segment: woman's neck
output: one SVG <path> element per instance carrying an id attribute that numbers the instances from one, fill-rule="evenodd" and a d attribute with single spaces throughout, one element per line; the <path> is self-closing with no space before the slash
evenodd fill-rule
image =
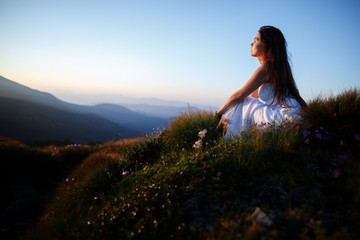
<path id="1" fill-rule="evenodd" d="M 261 65 L 264 65 L 265 64 L 265 60 L 263 56 L 259 56 L 257 57 Z"/>

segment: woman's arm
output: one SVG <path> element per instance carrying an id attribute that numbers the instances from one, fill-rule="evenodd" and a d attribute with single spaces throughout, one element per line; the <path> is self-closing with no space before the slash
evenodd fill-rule
<path id="1" fill-rule="evenodd" d="M 257 88 L 254 92 L 249 95 L 250 96 L 254 98 L 258 98 L 259 97 L 258 92 L 259 88 Z"/>
<path id="2" fill-rule="evenodd" d="M 261 65 L 253 74 L 243 87 L 234 93 L 216 113 L 217 115 L 221 115 L 223 114 L 229 109 L 236 104 L 240 103 L 242 101 L 248 96 L 253 93 L 253 95 L 255 90 L 256 90 L 265 82 L 266 70 L 264 65 Z"/>

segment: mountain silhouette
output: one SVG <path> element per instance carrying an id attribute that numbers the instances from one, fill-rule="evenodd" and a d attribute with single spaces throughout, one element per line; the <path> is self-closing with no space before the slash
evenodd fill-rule
<path id="1" fill-rule="evenodd" d="M 142 133 L 151 131 L 155 128 L 163 126 L 168 123 L 168 119 L 148 116 L 134 112 L 122 106 L 110 104 L 102 104 L 94 106 L 89 106 L 73 104 L 65 102 L 48 93 L 35 90 L 12 81 L 0 76 L 0 135 L 28 142 L 35 141 L 45 141 L 50 140 L 63 141 L 67 140 L 79 143 L 85 143 L 90 141 L 101 142 L 123 138 L 134 137 L 140 136 Z"/>

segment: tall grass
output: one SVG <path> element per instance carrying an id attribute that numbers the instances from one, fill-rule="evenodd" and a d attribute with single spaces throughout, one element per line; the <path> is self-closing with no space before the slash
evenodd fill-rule
<path id="1" fill-rule="evenodd" d="M 85 159 L 62 183 L 54 200 L 50 202 L 41 220 L 24 238 L 29 239 L 356 239 L 360 237 L 359 228 L 360 171 L 359 158 L 360 143 L 358 126 L 360 107 L 359 90 L 352 90 L 335 97 L 313 100 L 304 112 L 302 123 L 288 123 L 281 127 L 269 127 L 265 130 L 251 129 L 232 141 L 223 141 L 221 128 L 211 112 L 187 112 L 172 120 L 168 129 L 145 138 L 106 143 Z M 200 148 L 193 148 L 194 143 L 199 139 L 198 132 L 204 129 L 208 130 Z M 253 216 L 260 211 L 262 217 Z"/>
<path id="2" fill-rule="evenodd" d="M 198 133 L 204 129 L 206 129 L 207 133 L 203 143 L 214 143 L 214 141 L 219 140 L 222 133 L 222 127 L 217 127 L 218 119 L 214 118 L 212 112 L 208 111 L 203 112 L 199 111 L 193 112 L 189 111 L 181 114 L 176 118 L 171 120 L 169 129 L 164 133 L 164 139 L 167 149 L 175 151 L 183 150 L 191 150 L 193 145 L 198 139 Z"/>
<path id="3" fill-rule="evenodd" d="M 346 146 L 355 150 L 358 146 L 358 140 L 360 137 L 360 126 L 359 122 L 360 116 L 360 94 L 359 90 L 354 89 L 344 92 L 337 96 L 332 96 L 325 98 L 321 98 L 319 97 L 309 103 L 309 107 L 305 109 L 304 120 L 304 125 L 315 134 L 312 135 L 319 138 L 328 138 L 333 140 L 337 140 L 336 145 L 339 146 L 340 141 Z M 328 132 L 324 136 L 318 135 L 316 136 L 317 131 Z"/>

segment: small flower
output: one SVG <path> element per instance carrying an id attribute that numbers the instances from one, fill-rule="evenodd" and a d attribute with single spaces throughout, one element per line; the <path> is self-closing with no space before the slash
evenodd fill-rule
<path id="1" fill-rule="evenodd" d="M 332 172 L 334 178 L 339 178 L 337 177 L 341 176 L 341 172 L 338 170 L 334 170 L 333 173 Z"/>
<path id="2" fill-rule="evenodd" d="M 316 137 L 314 138 L 321 139 L 322 139 L 322 137 L 320 133 L 318 132 L 316 132 L 314 136 Z"/>
<path id="3" fill-rule="evenodd" d="M 212 142 L 215 144 L 217 144 L 217 141 L 215 140 Z"/>
<path id="4" fill-rule="evenodd" d="M 66 148 L 79 147 L 82 145 L 80 144 L 70 144 L 66 146 Z"/>
<path id="5" fill-rule="evenodd" d="M 331 138 L 328 136 L 322 136 L 322 140 L 329 141 Z"/>
<path id="6" fill-rule="evenodd" d="M 128 171 L 123 171 L 122 174 L 124 176 L 128 175 L 130 172 Z"/>
<path id="7" fill-rule="evenodd" d="M 340 155 L 339 158 L 340 161 L 344 161 L 348 158 L 347 155 L 343 154 L 344 155 Z"/>
<path id="8" fill-rule="evenodd" d="M 98 200 L 99 198 L 100 197 L 96 196 L 95 195 L 94 200 Z"/>
<path id="9" fill-rule="evenodd" d="M 207 132 L 207 130 L 205 129 L 201 131 L 198 133 L 198 135 L 201 139 L 204 138 Z"/>
<path id="10" fill-rule="evenodd" d="M 340 144 L 339 142 L 340 146 L 344 146 L 345 144 L 343 140 L 340 140 Z"/>
<path id="11" fill-rule="evenodd" d="M 183 153 L 185 150 L 185 148 L 182 148 Z"/>
<path id="12" fill-rule="evenodd" d="M 305 141 L 306 144 L 309 144 L 310 142 L 311 141 L 307 138 Z"/>
<path id="13" fill-rule="evenodd" d="M 195 148 L 199 149 L 201 146 L 202 142 L 201 138 L 200 140 L 196 141 L 193 146 L 193 148 Z"/>
<path id="14" fill-rule="evenodd" d="M 161 159 L 164 159 L 164 155 L 161 155 Z"/>
<path id="15" fill-rule="evenodd" d="M 305 129 L 304 131 L 303 129 L 303 135 L 305 138 L 309 136 L 311 133 L 311 131 Z"/>
<path id="16" fill-rule="evenodd" d="M 354 136 L 355 140 L 360 141 L 360 134 L 355 134 Z"/>
<path id="17" fill-rule="evenodd" d="M 70 179 L 73 181 L 76 179 L 74 178 Z"/>
<path id="18" fill-rule="evenodd" d="M 266 123 L 265 122 L 261 122 L 261 124 L 257 126 L 261 128 L 262 127 L 266 126 Z"/>
<path id="19" fill-rule="evenodd" d="M 205 145 L 208 145 L 210 143 L 206 142 L 205 141 Z"/>
<path id="20" fill-rule="evenodd" d="M 68 178 L 66 178 L 65 181 L 67 182 L 71 179 Z"/>

